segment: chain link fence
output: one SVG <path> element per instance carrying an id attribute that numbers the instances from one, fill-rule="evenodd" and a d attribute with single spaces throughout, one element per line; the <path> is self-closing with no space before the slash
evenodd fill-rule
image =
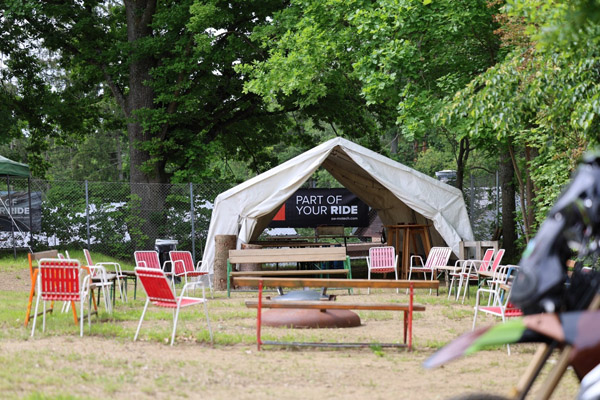
<path id="1" fill-rule="evenodd" d="M 87 182 L 30 180 L 30 191 L 27 179 L 12 178 L 5 183 L 11 187 L 0 194 L 3 204 L 0 204 L 0 249 L 29 248 L 36 252 L 50 248 L 69 249 L 89 249 L 124 260 L 131 259 L 134 251 L 154 248 L 156 238 L 178 240 L 177 249 L 192 251 L 195 260 L 199 259 L 204 248 L 214 200 L 217 195 L 232 186 L 223 183 L 195 184 L 136 184 L 109 182 Z M 465 180 L 464 195 L 476 240 L 490 240 L 498 226 L 501 200 L 496 175 L 479 177 L 471 176 Z M 12 224 L 6 210 L 9 205 L 16 224 Z M 30 222 L 35 229 L 29 233 Z M 30 197 L 32 207 L 28 210 Z"/>
<path id="2" fill-rule="evenodd" d="M 475 241 L 484 241 L 494 239 L 498 234 L 500 224 L 501 206 L 501 191 L 499 185 L 497 174 L 475 175 L 472 174 L 464 179 L 463 193 L 468 212 L 474 235 Z"/>
<path id="3" fill-rule="evenodd" d="M 6 249 L 30 247 L 34 252 L 50 248 L 77 249 L 87 248 L 121 259 L 130 259 L 134 251 L 153 248 L 156 239 L 178 240 L 177 249 L 191 251 L 198 259 L 204 247 L 214 200 L 217 195 L 230 187 L 224 184 L 137 184 L 106 182 L 87 182 L 30 180 L 32 202 L 31 215 L 34 229 L 30 234 L 28 218 L 23 219 L 23 224 L 19 218 L 19 212 L 25 215 L 24 208 L 29 208 L 27 179 L 14 179 L 10 181 L 11 198 L 20 198 L 19 206 L 10 208 L 17 224 L 11 224 L 4 205 L 0 204 L 0 209 L 5 210 L 0 215 L 6 222 L 0 235 L 0 248 Z M 6 204 L 10 202 L 4 190 L 2 198 Z"/>

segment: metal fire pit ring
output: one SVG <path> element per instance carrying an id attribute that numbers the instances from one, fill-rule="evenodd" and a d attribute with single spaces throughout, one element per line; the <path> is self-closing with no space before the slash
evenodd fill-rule
<path id="1" fill-rule="evenodd" d="M 326 310 L 304 309 L 269 309 L 262 312 L 262 322 L 263 326 L 305 329 L 334 328 L 343 328 L 360 326 L 361 322 L 360 317 L 355 312 L 348 310 Z M 300 300 L 311 301 L 332 301 L 331 297 L 326 295 L 322 295 L 321 292 L 312 290 L 300 290 L 296 291 L 292 291 L 284 295 L 272 298 L 273 301 L 296 301 Z"/>

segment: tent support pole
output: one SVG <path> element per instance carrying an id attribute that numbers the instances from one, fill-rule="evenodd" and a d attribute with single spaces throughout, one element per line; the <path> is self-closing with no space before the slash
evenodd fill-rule
<path id="1" fill-rule="evenodd" d="M 14 231 L 14 219 L 12 215 L 12 198 L 10 190 L 10 176 L 6 175 L 7 184 L 8 200 L 9 200 L 8 213 L 10 217 L 11 221 L 11 234 L 13 246 L 14 259 L 16 260 L 16 247 Z"/>
<path id="2" fill-rule="evenodd" d="M 29 241 L 28 246 L 31 252 L 32 252 L 31 247 L 33 240 L 32 233 L 33 235 L 33 227 L 32 216 L 33 210 L 32 210 L 31 189 L 31 181 L 30 177 L 27 178 L 28 188 L 28 192 L 29 212 Z"/>

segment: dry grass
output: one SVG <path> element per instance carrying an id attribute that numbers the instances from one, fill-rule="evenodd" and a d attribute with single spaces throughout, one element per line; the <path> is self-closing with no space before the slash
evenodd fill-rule
<path id="1" fill-rule="evenodd" d="M 166 344 L 171 328 L 170 313 L 151 308 L 142 329 L 140 342 L 131 342 L 143 304 L 143 293 L 138 292 L 138 299 L 124 304 L 118 302 L 113 315 L 101 314 L 101 322 L 93 320 L 91 332 L 86 327 L 83 338 L 78 338 L 78 328 L 73 324 L 71 315 L 57 313 L 49 316 L 46 334 L 41 333 L 41 323 L 33 340 L 23 325 L 29 287 L 28 270 L 13 268 L 0 273 L 0 391 L 2 398 L 56 399 L 75 398 L 103 398 L 122 399 L 171 398 L 251 399 L 282 396 L 288 399 L 324 398 L 415 399 L 442 399 L 465 392 L 482 391 L 503 394 L 517 381 L 527 365 L 535 348 L 531 345 L 512 346 L 513 355 L 508 356 L 504 348 L 485 351 L 431 371 L 422 369 L 421 363 L 441 346 L 469 329 L 472 321 L 472 307 L 446 301 L 443 293 L 438 297 L 418 292 L 416 301 L 427 305 L 427 311 L 416 315 L 414 329 L 414 351 L 373 348 L 357 349 L 300 349 L 269 347 L 257 353 L 255 343 L 255 311 L 246 309 L 242 301 L 256 295 L 251 293 L 237 293 L 230 299 L 218 292 L 208 305 L 216 340 L 216 345 L 210 345 L 201 307 L 184 310 L 181 315 L 176 344 L 172 348 Z M 262 335 L 266 339 L 325 341 L 360 341 L 393 342 L 401 339 L 403 314 L 390 312 L 376 313 L 361 313 L 363 325 L 354 329 L 302 330 L 265 328 Z M 352 301 L 406 301 L 408 296 L 390 291 L 376 291 L 368 296 L 359 290 L 352 297 Z M 573 373 L 569 370 L 553 399 L 575 398 L 578 385 Z M 491 318 L 482 318 L 481 324 L 497 322 Z M 339 292 L 338 301 L 347 300 L 347 294 Z"/>

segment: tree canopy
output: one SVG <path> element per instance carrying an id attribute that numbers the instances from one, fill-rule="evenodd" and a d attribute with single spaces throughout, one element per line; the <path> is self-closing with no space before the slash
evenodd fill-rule
<path id="1" fill-rule="evenodd" d="M 505 16 L 504 43 L 512 49 L 504 60 L 478 76 L 463 89 L 457 92 L 453 99 L 441 113 L 442 121 L 449 122 L 459 118 L 474 136 L 489 141 L 500 141 L 521 150 L 525 157 L 515 160 L 515 164 L 524 170 L 520 176 L 531 178 L 532 192 L 526 206 L 536 210 L 536 220 L 540 222 L 568 179 L 583 151 L 598 141 L 598 126 L 599 96 L 598 85 L 599 27 L 598 22 L 581 15 L 594 16 L 593 12 L 584 12 L 583 3 L 564 4 L 551 1 L 524 2 L 513 0 L 508 3 Z M 534 221 L 531 217 L 529 223 L 533 225 Z"/>
<path id="2" fill-rule="evenodd" d="M 460 1 L 442 0 L 291 0 L 284 2 L 269 0 L 228 1 L 214 0 L 85 0 L 78 2 L 27 2 L 8 0 L 0 4 L 0 125 L 3 143 L 22 137 L 26 147 L 14 146 L 14 151 L 26 152 L 34 174 L 50 171 L 55 177 L 66 175 L 60 169 L 50 170 L 45 151 L 77 144 L 76 152 L 56 153 L 53 159 L 69 165 L 71 177 L 96 176 L 100 179 L 128 179 L 133 183 L 198 181 L 260 172 L 332 135 L 341 135 L 379 151 L 389 148 L 401 162 L 418 164 L 429 172 L 455 165 L 461 183 L 463 173 L 476 163 L 501 165 L 503 188 L 511 188 L 514 175 L 520 192 L 523 231 L 528 238 L 564 185 L 582 152 L 598 141 L 600 7 L 593 1 L 518 0 Z M 95 174 L 77 169 L 83 159 L 91 160 Z M 112 174 L 102 170 L 102 165 L 116 166 Z M 506 218 L 514 219 L 510 204 L 506 206 Z"/>

